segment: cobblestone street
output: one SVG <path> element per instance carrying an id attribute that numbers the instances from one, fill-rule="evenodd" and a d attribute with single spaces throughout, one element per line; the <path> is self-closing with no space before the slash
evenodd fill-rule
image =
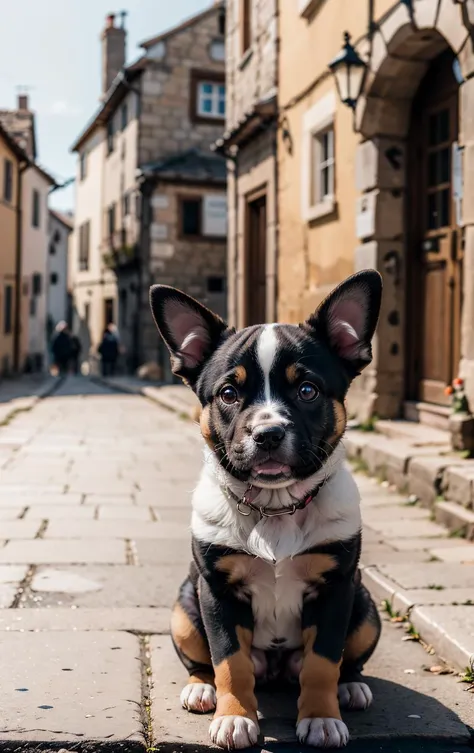
<path id="1" fill-rule="evenodd" d="M 202 461 L 197 426 L 140 396 L 121 393 L 79 377 L 68 377 L 55 393 L 0 427 L 0 624 L 1 696 L 0 750 L 74 750 L 143 751 L 156 748 L 174 750 L 207 745 L 208 717 L 185 715 L 179 707 L 179 693 L 186 676 L 174 656 L 168 633 L 168 610 L 189 564 L 189 500 Z M 367 738 L 380 738 L 373 751 L 398 751 L 398 736 L 426 738 L 416 751 L 466 751 L 470 734 L 465 724 L 473 724 L 473 697 L 453 676 L 428 673 L 422 667 L 438 663 L 418 643 L 403 641 L 404 632 L 400 624 L 386 624 L 381 644 L 368 669 L 376 701 L 369 713 L 352 715 L 348 721 L 352 735 L 364 741 L 360 750 L 372 750 Z M 291 747 L 294 740 L 295 698 L 274 693 L 262 696 L 263 733 Z M 382 506 L 391 503 L 393 520 L 403 517 L 392 510 L 399 500 L 362 478 L 373 529 L 367 537 L 367 557 L 390 562 L 394 557 L 376 532 Z M 412 551 L 396 557 L 399 568 L 401 558 L 411 567 Z M 466 593 L 474 584 L 465 582 Z M 357 741 L 348 749 L 359 750 Z"/>

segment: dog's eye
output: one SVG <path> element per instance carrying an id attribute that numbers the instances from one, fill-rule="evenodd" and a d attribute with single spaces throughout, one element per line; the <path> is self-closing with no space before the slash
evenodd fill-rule
<path id="1" fill-rule="evenodd" d="M 231 385 L 227 385 L 222 388 L 219 394 L 222 401 L 227 405 L 231 405 L 237 402 L 238 398 L 238 394 L 235 388 Z"/>
<path id="2" fill-rule="evenodd" d="M 315 400 L 318 396 L 319 392 L 315 385 L 309 382 L 305 382 L 300 385 L 298 392 L 299 399 L 305 402 L 310 402 Z"/>

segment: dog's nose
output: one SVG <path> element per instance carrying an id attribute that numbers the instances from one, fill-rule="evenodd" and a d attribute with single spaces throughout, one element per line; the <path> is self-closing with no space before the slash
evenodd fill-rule
<path id="1" fill-rule="evenodd" d="M 285 436 L 285 429 L 280 425 L 263 425 L 255 427 L 252 432 L 252 436 L 256 444 L 261 448 L 267 450 L 276 449 L 280 444 Z"/>

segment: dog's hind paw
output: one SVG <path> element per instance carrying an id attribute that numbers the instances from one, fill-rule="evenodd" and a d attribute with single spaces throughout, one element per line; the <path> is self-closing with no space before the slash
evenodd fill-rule
<path id="1" fill-rule="evenodd" d="M 365 710 L 372 704 L 373 696 L 369 686 L 365 683 L 356 681 L 356 682 L 341 683 L 338 687 L 338 695 L 340 708 L 350 710 Z"/>
<path id="2" fill-rule="evenodd" d="M 184 687 L 181 693 L 180 698 L 181 703 L 184 708 L 191 712 L 198 713 L 206 713 L 215 709 L 216 705 L 216 692 L 212 685 L 204 683 L 190 683 Z"/>
<path id="3" fill-rule="evenodd" d="M 349 734 L 346 724 L 340 720 L 329 718 L 304 718 L 297 724 L 296 733 L 299 741 L 308 745 L 319 748 L 340 748 L 346 746 L 349 740 Z"/>
<path id="4" fill-rule="evenodd" d="M 215 717 L 210 726 L 209 732 L 212 742 L 218 746 L 229 750 L 246 748 L 254 745 L 257 741 L 259 733 L 259 728 L 257 723 L 244 716 L 229 716 Z"/>

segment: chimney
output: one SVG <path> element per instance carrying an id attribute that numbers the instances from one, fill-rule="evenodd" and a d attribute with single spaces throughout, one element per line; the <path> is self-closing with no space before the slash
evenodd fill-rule
<path id="1" fill-rule="evenodd" d="M 124 65 L 126 54 L 126 32 L 124 24 L 125 12 L 121 12 L 121 26 L 115 26 L 116 14 L 111 13 L 106 16 L 105 27 L 101 35 L 102 45 L 102 95 L 104 96 L 109 89 L 113 81 Z"/>
<path id="2" fill-rule="evenodd" d="M 19 94 L 18 97 L 18 110 L 23 110 L 28 111 L 29 109 L 28 96 L 27 94 Z"/>

